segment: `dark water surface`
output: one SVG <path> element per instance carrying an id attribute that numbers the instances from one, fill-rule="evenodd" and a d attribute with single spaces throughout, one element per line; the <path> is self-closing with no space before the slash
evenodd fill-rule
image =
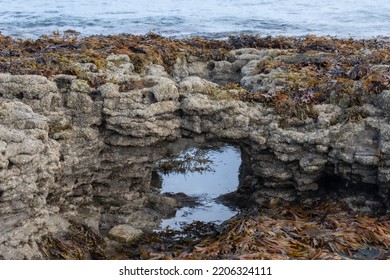
<path id="1" fill-rule="evenodd" d="M 300 36 L 309 34 L 326 35 L 345 37 L 359 37 L 390 36 L 390 0 L 331 0 L 327 1 L 311 0 L 210 0 L 150 0 L 146 1 L 132 0 L 90 0 L 86 1 L 70 0 L 55 1 L 43 0 L 20 0 L 6 1 L 0 0 L 0 31 L 6 35 L 35 38 L 43 34 L 70 29 L 78 30 L 82 35 L 128 33 L 144 34 L 151 31 L 167 36 L 179 36 L 199 35 L 208 37 L 223 38 L 229 35 L 243 32 L 251 34 L 272 35 L 285 35 Z"/>

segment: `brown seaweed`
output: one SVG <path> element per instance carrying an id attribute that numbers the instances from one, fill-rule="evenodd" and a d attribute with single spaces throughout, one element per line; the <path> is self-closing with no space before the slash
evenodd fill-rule
<path id="1" fill-rule="evenodd" d="M 104 239 L 87 226 L 73 222 L 70 222 L 71 224 L 67 233 L 65 236 L 55 236 L 51 233 L 42 237 L 40 243 L 38 244 L 40 249 L 44 256 L 48 259 L 82 260 L 89 259 L 107 259 L 104 250 L 105 244 Z"/>
<path id="2" fill-rule="evenodd" d="M 312 106 L 321 103 L 334 103 L 351 108 L 362 105 L 369 96 L 390 89 L 390 69 L 384 69 L 390 65 L 390 42 L 376 39 L 347 39 L 313 36 L 307 36 L 302 38 L 288 37 L 265 37 L 249 35 L 232 36 L 225 40 L 211 40 L 198 37 L 182 39 L 166 38 L 157 34 L 135 35 L 126 34 L 105 36 L 99 35 L 82 38 L 71 32 L 57 33 L 45 35 L 36 40 L 18 40 L 0 34 L 0 72 L 15 74 L 35 74 L 50 77 L 57 74 L 71 74 L 88 81 L 92 86 L 98 86 L 109 81 L 102 75 L 87 75 L 77 64 L 92 63 L 100 70 L 106 66 L 106 58 L 111 54 L 125 54 L 129 56 L 137 72 L 141 72 L 151 63 L 163 65 L 170 74 L 177 59 L 195 56 L 204 61 L 233 60 L 230 50 L 242 48 L 273 49 L 284 50 L 284 54 L 272 59 L 260 61 L 256 69 L 257 73 L 269 73 L 276 68 L 280 73 L 272 77 L 283 83 L 283 90 L 274 92 L 250 92 L 243 89 L 237 94 L 229 94 L 229 85 L 212 96 L 217 99 L 226 98 L 234 98 L 249 102 L 260 102 L 273 107 L 286 118 L 317 118 Z M 130 82 L 120 84 L 120 90 L 124 91 L 138 88 L 146 85 Z M 361 118 L 349 118 L 354 121 Z"/>
<path id="3" fill-rule="evenodd" d="M 146 234 L 132 246 L 123 248 L 123 254 L 127 254 L 129 258 L 154 259 L 292 259 L 390 259 L 390 223 L 388 217 L 369 217 L 357 214 L 346 208 L 339 202 L 323 202 L 308 208 L 297 205 L 286 205 L 265 209 L 256 214 L 239 216 L 232 219 L 220 226 L 209 223 L 205 224 L 198 222 L 190 225 L 182 232 L 171 230 L 163 232 Z"/>

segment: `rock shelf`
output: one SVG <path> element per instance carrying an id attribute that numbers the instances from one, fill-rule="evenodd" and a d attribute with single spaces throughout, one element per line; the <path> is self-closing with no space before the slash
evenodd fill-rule
<path id="1" fill-rule="evenodd" d="M 39 246 L 42 237 L 49 234 L 64 236 L 72 223 L 86 224 L 96 232 L 126 223 L 141 229 L 156 226 L 166 212 L 178 205 L 173 198 L 163 196 L 150 187 L 155 164 L 167 153 L 168 144 L 184 138 L 200 143 L 225 142 L 240 147 L 242 154 L 241 183 L 237 193 L 244 194 L 255 206 L 269 205 L 275 198 L 287 201 L 302 201 L 320 196 L 323 189 L 331 188 L 328 178 L 336 178 L 351 190 L 367 190 L 368 195 L 359 201 L 360 208 L 368 212 L 389 211 L 390 169 L 390 89 L 390 46 L 388 42 L 373 40 L 359 41 L 309 37 L 303 39 L 289 38 L 232 37 L 227 41 L 209 41 L 202 39 L 173 40 L 150 34 L 146 36 L 100 36 L 81 39 L 44 37 L 35 41 L 18 41 L 0 35 L 2 49 L 0 54 L 0 125 L 0 256 L 5 259 L 46 258 Z M 108 48 L 114 39 L 117 43 Z"/>

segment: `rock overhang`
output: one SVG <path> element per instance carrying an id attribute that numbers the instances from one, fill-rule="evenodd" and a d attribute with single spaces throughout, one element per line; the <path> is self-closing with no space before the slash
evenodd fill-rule
<path id="1" fill-rule="evenodd" d="M 230 51 L 227 55 L 204 59 L 193 54 L 180 56 L 168 69 L 152 63 L 141 70 L 139 65 L 134 67 L 131 55 L 109 55 L 106 60 L 106 68 L 79 62 L 77 75 L 56 75 L 49 77 L 26 75 L 0 74 L 1 121 L 0 126 L 1 200 L 4 219 L 22 209 L 26 209 L 23 217 L 32 217 L 31 229 L 40 227 L 42 234 L 49 230 L 41 223 L 55 213 L 60 213 L 66 219 L 76 219 L 81 212 L 96 230 L 99 222 L 108 225 L 111 218 L 118 224 L 139 222 L 145 213 L 143 209 L 151 201 L 162 201 L 148 190 L 155 161 L 161 157 L 164 142 L 171 142 L 181 138 L 190 138 L 199 141 L 222 141 L 236 144 L 241 147 L 247 175 L 255 178 L 256 184 L 252 200 L 260 204 L 265 202 L 262 197 L 278 197 L 289 200 L 315 192 L 324 176 L 336 175 L 351 183 L 376 185 L 378 195 L 388 204 L 390 180 L 389 155 L 390 128 L 388 124 L 388 81 L 381 79 L 386 76 L 385 57 L 381 61 L 375 52 L 384 52 L 374 48 L 367 59 L 374 74 L 357 76 L 351 64 L 349 73 L 340 74 L 340 69 L 332 78 L 342 77 L 332 84 L 321 75 L 333 71 L 321 55 L 312 54 L 313 49 L 304 50 L 304 45 L 298 50 L 269 48 L 265 49 L 247 48 Z M 328 90 L 329 96 L 320 101 L 308 102 L 314 90 L 321 94 Z M 98 85 L 92 83 L 103 76 L 111 78 Z M 32 237 L 26 234 L 18 236 L 20 243 Z M 11 238 L 12 230 L 4 235 L 4 240 Z M 113 216 L 120 208 L 123 215 Z M 310 52 L 304 56 L 298 53 L 304 51 Z M 315 84 L 314 77 L 322 82 Z M 344 81 L 345 86 L 337 84 Z"/>

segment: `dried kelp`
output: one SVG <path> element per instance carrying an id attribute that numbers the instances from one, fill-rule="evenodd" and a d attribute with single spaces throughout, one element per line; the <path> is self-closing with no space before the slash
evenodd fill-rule
<path id="1" fill-rule="evenodd" d="M 39 244 L 39 248 L 47 259 L 60 259 L 71 260 L 94 259 L 105 259 L 104 247 L 105 245 L 104 239 L 87 226 L 71 222 L 71 225 L 68 230 L 67 234 L 63 237 L 54 236 L 50 234 L 43 236 Z"/>
<path id="2" fill-rule="evenodd" d="M 156 34 L 136 35 L 125 34 L 105 36 L 97 35 L 79 39 L 77 34 L 69 32 L 63 34 L 57 33 L 45 35 L 36 40 L 18 40 L 0 34 L 0 72 L 15 74 L 35 74 L 50 77 L 57 74 L 69 74 L 88 81 L 90 85 L 95 87 L 108 82 L 115 82 L 99 71 L 105 68 L 107 64 L 106 58 L 112 54 L 128 54 L 136 72 L 143 72 L 150 63 L 162 65 L 168 73 L 172 73 L 175 63 L 181 59 L 197 59 L 205 62 L 226 60 L 233 63 L 236 58 L 230 51 L 241 48 L 255 48 L 261 50 L 280 50 L 276 54 L 263 57 L 252 74 L 265 74 L 279 86 L 267 91 L 248 91 L 239 87 L 232 95 L 228 85 L 221 90 L 209 92 L 213 99 L 235 98 L 248 102 L 260 102 L 272 107 L 287 120 L 294 118 L 299 119 L 311 118 L 316 120 L 317 114 L 313 108 L 314 104 L 327 103 L 336 104 L 344 108 L 352 108 L 363 105 L 369 96 L 390 89 L 390 41 L 375 39 L 365 39 L 357 40 L 315 36 L 297 37 L 265 37 L 248 35 L 232 36 L 225 40 L 213 40 L 197 37 L 182 39 L 166 38 Z M 119 83 L 119 89 L 123 91 L 152 86 L 143 82 L 132 81 Z M 79 65 L 90 63 L 95 65 L 96 76 L 87 74 Z M 365 114 L 346 116 L 343 120 L 358 121 L 365 118 Z M 360 111 L 354 109 L 350 112 Z"/>
<path id="3" fill-rule="evenodd" d="M 237 217 L 220 226 L 209 224 L 202 224 L 198 222 L 179 234 L 176 230 L 146 235 L 138 241 L 139 247 L 132 247 L 131 256 L 127 250 L 129 258 L 156 259 L 390 259 L 390 222 L 388 217 L 370 217 L 357 215 L 338 203 L 330 203 L 321 203 L 311 208 L 304 209 L 297 205 L 280 208 L 263 209 L 261 213 Z"/>

